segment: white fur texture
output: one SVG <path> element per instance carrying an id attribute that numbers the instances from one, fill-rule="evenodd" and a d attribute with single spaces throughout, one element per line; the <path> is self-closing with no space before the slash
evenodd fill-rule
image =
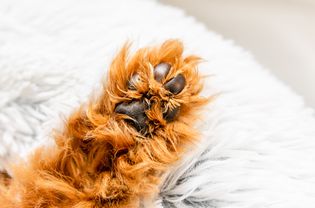
<path id="1" fill-rule="evenodd" d="M 76 0 L 53 0 L 49 1 L 35 0 L 24 1 L 10 0 L 0 0 L 0 163 L 2 168 L 11 160 L 25 156 L 36 146 L 49 143 L 51 129 L 62 125 L 64 118 L 82 102 L 86 100 L 93 91 L 97 90 L 111 60 L 126 40 L 132 40 L 134 48 L 160 43 L 167 38 L 178 38 L 183 40 L 188 54 L 193 53 L 201 56 L 207 61 L 200 65 L 200 73 L 210 76 L 206 77 L 204 95 L 218 95 L 214 102 L 207 106 L 197 126 L 202 134 L 201 141 L 186 157 L 169 172 L 162 186 L 160 195 L 156 201 L 156 208 L 214 207 L 237 208 L 258 208 L 263 207 L 278 208 L 315 207 L 315 122 L 313 110 L 304 106 L 303 100 L 271 75 L 253 60 L 250 54 L 214 33 L 210 32 L 202 25 L 184 14 L 181 10 L 161 5 L 157 1 L 133 0 L 82 1 Z"/>

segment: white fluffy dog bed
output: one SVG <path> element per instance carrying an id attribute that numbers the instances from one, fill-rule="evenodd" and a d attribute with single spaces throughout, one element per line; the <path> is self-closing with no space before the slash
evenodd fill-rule
<path id="1" fill-rule="evenodd" d="M 305 107 L 303 100 L 254 61 L 249 53 L 209 31 L 202 25 L 184 14 L 181 10 L 161 5 L 157 1 L 133 0 L 82 1 L 72 0 L 31 1 L 0 0 L 0 160 L 2 168 L 6 166 L 7 161 L 15 159 L 19 156 L 23 158 L 35 146 L 49 141 L 51 129 L 58 126 L 72 109 L 88 98 L 89 93 L 96 89 L 113 56 L 127 39 L 132 40 L 135 48 L 159 43 L 169 38 L 178 38 L 183 40 L 186 47 L 186 53 L 196 53 L 207 61 L 200 65 L 200 72 L 205 75 L 210 75 L 207 79 L 204 95 L 220 94 L 216 100 L 208 106 L 207 111 L 197 126 L 202 133 L 202 142 L 171 171 L 161 189 L 160 195 L 156 202 L 157 207 L 173 208 L 198 207 L 237 207 L 242 208 L 279 207 L 315 207 L 315 121 L 312 109 Z"/>

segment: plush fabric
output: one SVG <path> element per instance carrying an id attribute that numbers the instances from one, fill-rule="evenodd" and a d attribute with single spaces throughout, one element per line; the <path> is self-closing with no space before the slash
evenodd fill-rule
<path id="1" fill-rule="evenodd" d="M 200 73 L 205 76 L 205 84 L 204 95 L 216 95 L 216 99 L 206 107 L 197 125 L 201 134 L 199 143 L 192 147 L 183 160 L 171 169 L 160 188 L 160 194 L 156 200 L 156 207 L 162 208 L 209 207 L 278 207 L 314 207 L 315 201 L 315 122 L 313 110 L 305 106 L 303 100 L 256 62 L 250 54 L 229 41 L 210 31 L 191 17 L 186 16 L 181 10 L 162 5 L 156 1 L 138 0 L 77 1 L 73 0 L 30 1 L 0 0 L 0 167 L 9 169 L 8 162 L 26 158 L 33 148 L 39 145 L 51 145 L 52 128 L 61 128 L 64 120 L 78 104 L 85 101 L 98 89 L 112 58 L 125 41 L 133 41 L 133 48 L 160 43 L 166 39 L 178 38 L 184 41 L 186 52 L 200 55 L 205 60 L 200 66 Z"/>

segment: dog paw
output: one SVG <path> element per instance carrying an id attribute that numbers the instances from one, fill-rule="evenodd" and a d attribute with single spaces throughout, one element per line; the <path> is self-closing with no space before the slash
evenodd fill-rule
<path id="1" fill-rule="evenodd" d="M 177 41 L 170 41 L 158 48 L 153 49 L 139 50 L 129 61 L 123 51 L 120 57 L 116 58 L 117 63 L 125 67 L 117 68 L 113 67 L 110 78 L 112 86 L 110 87 L 114 112 L 117 115 L 116 120 L 122 120 L 126 124 L 134 129 L 144 135 L 151 134 L 159 129 L 163 129 L 169 124 L 173 122 L 178 121 L 182 114 L 188 115 L 190 110 L 201 100 L 198 94 L 201 88 L 200 79 L 196 70 L 196 65 L 199 59 L 193 56 L 182 58 L 182 45 Z M 115 60 L 113 65 L 116 67 Z"/>
<path id="2" fill-rule="evenodd" d="M 115 109 L 115 113 L 124 114 L 128 116 L 126 120 L 129 124 L 139 131 L 146 129 L 149 124 L 150 120 L 146 114 L 146 112 L 151 110 L 150 107 L 155 102 L 158 95 L 151 93 L 154 91 L 149 91 L 146 93 L 142 94 L 142 98 L 139 100 L 133 100 L 130 102 L 123 102 L 118 104 Z M 153 68 L 153 75 L 155 81 L 161 84 L 160 88 L 161 87 L 168 91 L 165 93 L 168 97 L 179 94 L 184 88 L 186 83 L 185 78 L 181 73 L 167 80 L 163 83 L 170 71 L 171 65 L 167 63 L 161 63 Z M 166 109 L 162 106 L 163 118 L 165 121 L 170 122 L 175 118 L 181 108 L 178 106 L 172 109 Z M 139 74 L 136 73 L 128 80 L 127 85 L 129 90 L 137 90 L 137 84 L 141 81 Z M 158 89 L 157 92 L 158 92 L 162 91 Z"/>

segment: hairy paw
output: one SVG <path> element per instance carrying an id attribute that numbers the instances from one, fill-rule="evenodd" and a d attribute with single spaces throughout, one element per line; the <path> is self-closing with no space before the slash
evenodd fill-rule
<path id="1" fill-rule="evenodd" d="M 206 101 L 198 95 L 201 89 L 202 85 L 196 68 L 199 58 L 194 56 L 182 57 L 183 48 L 180 42 L 173 40 L 164 43 L 160 48 L 146 49 L 139 50 L 130 60 L 126 55 L 128 47 L 125 47 L 113 63 L 113 67 L 110 76 L 112 86 L 107 87 L 111 90 L 112 105 L 119 121 L 124 121 L 124 123 L 146 137 L 154 135 L 155 133 L 164 129 L 172 122 L 181 121 L 183 122 L 188 119 L 195 108 Z M 116 67 L 116 62 L 123 62 L 124 68 Z"/>

